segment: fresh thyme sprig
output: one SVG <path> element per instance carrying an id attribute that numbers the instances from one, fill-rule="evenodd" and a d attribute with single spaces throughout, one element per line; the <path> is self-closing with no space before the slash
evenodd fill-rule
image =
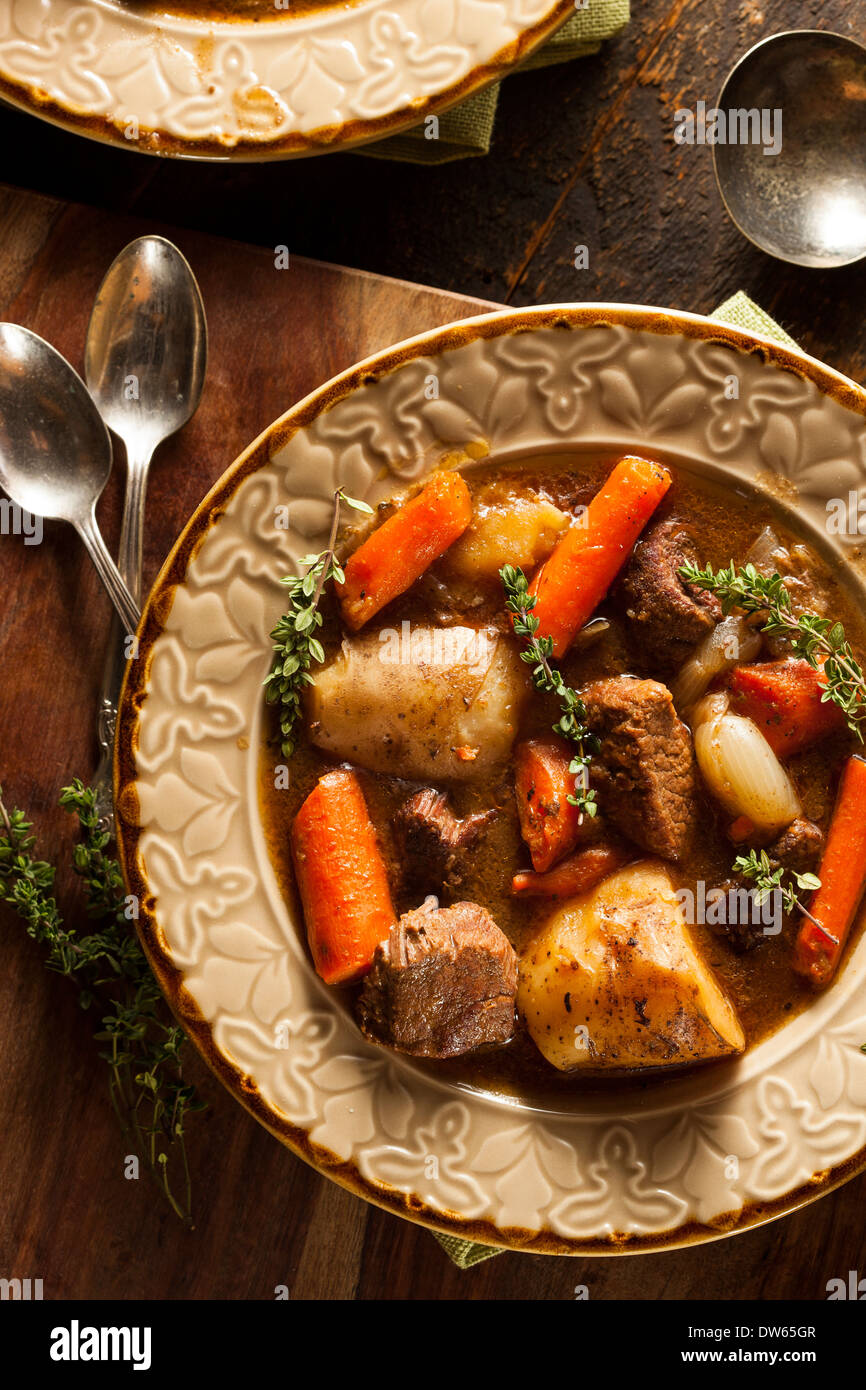
<path id="1" fill-rule="evenodd" d="M 527 644 L 520 654 L 521 660 L 533 666 L 532 679 L 536 689 L 556 696 L 560 703 L 561 718 L 552 728 L 574 744 L 578 750 L 569 765 L 569 772 L 575 775 L 575 791 L 566 798 L 584 814 L 592 819 L 597 814 L 596 791 L 590 788 L 588 770 L 593 754 L 598 748 L 598 741 L 586 725 L 586 709 L 578 692 L 567 686 L 559 670 L 550 665 L 554 643 L 550 637 L 537 637 L 539 619 L 532 614 L 537 598 L 530 593 L 524 571 L 518 567 L 505 565 L 499 571 L 506 598 L 506 607 L 514 616 L 514 633 Z"/>
<path id="2" fill-rule="evenodd" d="M 813 614 L 798 615 L 792 612 L 790 595 L 781 576 L 776 572 L 769 576 L 763 575 L 751 564 L 738 568 L 732 564 L 714 571 L 712 566 L 683 565 L 678 571 L 687 583 L 716 594 L 726 615 L 738 607 L 746 613 L 764 615 L 762 633 L 786 637 L 795 655 L 805 658 L 814 669 L 819 669 L 819 658 L 823 658 L 823 675 L 827 685 L 821 697 L 824 702 L 832 701 L 844 711 L 849 729 L 862 743 L 866 712 L 866 678 L 846 638 L 842 624 Z"/>
<path id="3" fill-rule="evenodd" d="M 755 901 L 759 907 L 776 891 L 780 893 L 785 912 L 789 914 L 799 911 L 823 930 L 820 924 L 804 906 L 798 895 L 798 891 L 813 891 L 821 887 L 821 880 L 813 873 L 798 873 L 782 865 L 775 865 L 765 850 L 757 850 L 752 848 L 747 855 L 739 855 L 734 861 L 733 870 L 755 885 Z"/>
<path id="4" fill-rule="evenodd" d="M 128 905 L 118 864 L 105 852 L 111 836 L 100 829 L 96 792 L 77 779 L 60 793 L 60 805 L 78 817 L 81 839 L 73 851 L 73 867 L 86 886 L 86 914 L 99 922 L 99 929 L 82 933 L 65 925 L 53 894 L 55 868 L 34 856 L 33 826 L 19 809 L 7 810 L 0 798 L 0 900 L 6 901 L 23 921 L 28 935 L 48 949 L 46 964 L 78 985 L 81 1007 L 98 1007 L 102 1026 L 93 1036 L 104 1045 L 98 1054 L 109 1063 L 109 1095 L 123 1131 L 173 1210 L 187 1225 L 191 1225 L 191 1184 L 185 1144 L 186 1116 L 206 1107 L 183 1077 L 181 1051 L 186 1036 L 173 1019 L 127 917 Z M 183 1198 L 174 1196 L 174 1167 L 179 1165 L 183 1176 Z"/>
<path id="5" fill-rule="evenodd" d="M 372 509 L 367 503 L 348 497 L 341 488 L 334 493 L 334 505 L 328 545 L 324 552 L 303 557 L 299 563 L 306 569 L 304 574 L 284 577 L 281 581 L 289 590 L 290 606 L 270 634 L 274 649 L 271 668 L 264 683 L 266 703 L 280 705 L 281 751 L 286 758 L 291 757 L 297 745 L 296 725 L 300 714 L 303 687 L 313 682 L 308 670 L 313 662 L 322 663 L 325 658 L 323 646 L 314 633 L 322 624 L 319 602 L 326 583 L 330 581 L 341 584 L 345 581 L 344 572 L 336 558 L 335 551 L 341 504 L 371 515 Z"/>

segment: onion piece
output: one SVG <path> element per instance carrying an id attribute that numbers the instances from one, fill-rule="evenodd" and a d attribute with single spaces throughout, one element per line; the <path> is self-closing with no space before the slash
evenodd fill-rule
<path id="1" fill-rule="evenodd" d="M 793 783 L 758 727 L 751 719 L 726 712 L 720 713 L 709 696 L 695 712 L 701 716 L 694 729 L 694 743 L 698 766 L 709 789 L 733 817 L 746 816 L 758 830 L 778 833 L 801 814 L 801 804 Z"/>
<path id="2" fill-rule="evenodd" d="M 716 721 L 728 712 L 730 701 L 730 694 L 727 688 L 705 696 L 693 710 L 691 719 L 692 727 L 695 731 L 704 723 Z"/>
<path id="3" fill-rule="evenodd" d="M 581 650 L 591 645 L 610 630 L 611 623 L 607 619 L 600 617 L 594 617 L 578 632 L 573 642 L 572 649 Z"/>
<path id="4" fill-rule="evenodd" d="M 685 716 L 701 697 L 713 679 L 737 664 L 755 659 L 763 643 L 759 632 L 740 615 L 730 615 L 720 621 L 699 645 L 681 669 L 671 687 L 675 707 L 680 716 Z"/>
<path id="5" fill-rule="evenodd" d="M 746 555 L 745 564 L 752 564 L 761 574 L 768 575 L 779 569 L 779 560 L 783 557 L 787 557 L 788 553 L 776 534 L 770 526 L 766 526 L 753 543 Z"/>

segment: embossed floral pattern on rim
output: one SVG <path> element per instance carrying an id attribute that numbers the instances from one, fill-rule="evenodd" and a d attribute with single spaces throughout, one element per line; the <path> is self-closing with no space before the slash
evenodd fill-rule
<path id="1" fill-rule="evenodd" d="M 514 1248 L 555 1253 L 625 1253 L 717 1238 L 782 1214 L 832 1189 L 866 1166 L 866 1015 L 857 1005 L 857 986 L 866 974 L 866 941 L 861 939 L 836 986 L 740 1064 L 665 1083 L 652 1098 L 593 1099 L 561 1114 L 515 1105 L 448 1086 L 363 1043 L 349 1018 L 317 982 L 268 864 L 255 804 L 254 769 L 269 621 L 282 605 L 276 579 L 292 558 L 317 545 L 339 457 L 341 481 L 374 501 L 457 446 L 486 437 L 495 453 L 570 447 L 655 447 L 700 469 L 717 463 L 732 480 L 770 488 L 817 529 L 826 498 L 856 486 L 866 497 L 866 393 L 839 374 L 802 354 L 699 316 L 625 306 L 591 305 L 496 313 L 435 330 L 369 358 L 311 394 L 265 431 L 219 480 L 188 523 L 157 579 L 142 616 L 140 657 L 128 673 L 118 725 L 116 780 L 120 850 L 129 889 L 141 899 L 141 939 L 172 1006 L 219 1078 L 272 1133 L 326 1174 L 367 1198 L 424 1225 Z M 293 531 L 274 544 L 271 507 L 287 499 L 287 471 L 296 490 Z M 743 387 L 734 413 L 718 413 L 720 385 L 733 372 Z M 851 545 L 842 562 L 852 585 L 863 588 L 859 546 Z M 435 405 L 422 389 L 432 370 L 440 383 Z M 423 1169 L 431 1154 L 442 1159 L 434 1180 Z M 289 1040 L 279 1059 L 275 1025 Z"/>
<path id="2" fill-rule="evenodd" d="M 153 154 L 252 161 L 289 158 L 343 149 L 394 134 L 441 112 L 502 77 L 573 15 L 573 0 L 360 0 L 348 9 L 335 6 L 256 24 L 240 20 L 201 21 L 180 16 L 125 13 L 116 0 L 0 0 L 0 97 L 48 121 L 92 138 Z"/>

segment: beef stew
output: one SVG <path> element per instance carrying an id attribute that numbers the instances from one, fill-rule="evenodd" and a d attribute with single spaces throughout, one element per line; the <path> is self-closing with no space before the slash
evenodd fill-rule
<path id="1" fill-rule="evenodd" d="M 795 611 L 841 622 L 855 654 L 866 650 L 864 622 L 827 560 L 769 496 L 723 485 L 661 460 L 645 465 L 666 477 L 609 579 L 553 668 L 582 700 L 595 814 L 568 799 L 583 774 L 558 726 L 558 700 L 536 689 L 504 600 L 501 567 L 520 566 L 530 578 L 578 529 L 621 465 L 611 456 L 583 454 L 467 469 L 470 522 L 431 559 L 406 571 L 404 586 L 354 632 L 342 619 L 338 583 L 322 597 L 324 664 L 315 667 L 286 787 L 272 713 L 265 721 L 259 783 L 263 823 L 274 868 L 287 900 L 296 904 L 305 866 L 292 858 L 293 824 L 312 791 L 337 767 L 351 768 L 369 814 L 392 896 L 394 922 L 360 970 L 347 999 L 366 1035 L 417 1057 L 451 1079 L 512 1094 L 541 1095 L 738 1055 L 806 1008 L 815 993 L 796 950 L 842 776 L 859 744 L 843 716 L 812 688 L 822 669 L 809 668 L 811 712 L 793 752 L 775 735 L 788 727 L 787 707 L 757 707 L 748 682 L 731 676 L 786 664 L 770 693 L 787 695 L 796 658 L 782 635 L 764 633 L 757 615 L 735 606 L 725 613 L 715 594 L 686 579 L 683 567 L 755 563 L 759 573 L 779 573 Z M 458 996 L 460 1019 L 490 1015 L 491 1028 L 464 1026 L 472 1047 L 404 1044 L 412 1030 L 390 1003 L 399 994 L 424 1000 L 424 1038 L 438 1036 L 433 1012 L 438 989 L 448 1039 L 447 1001 Z M 416 487 L 343 536 L 341 554 L 350 558 L 399 514 Z M 797 899 L 758 901 L 749 874 L 732 868 L 752 853 Z M 376 573 L 359 582 L 347 559 L 347 587 L 369 607 Z M 413 971 L 396 971 L 390 956 L 412 942 Z M 377 548 L 400 560 L 397 528 Z M 510 1029 L 502 1029 L 510 998 L 518 1003 Z M 519 980 L 509 968 L 508 944 L 520 962 Z M 756 785 L 736 772 L 742 754 Z M 840 933 L 833 967 L 850 945 Z M 545 755 L 525 759 L 533 741 Z"/>

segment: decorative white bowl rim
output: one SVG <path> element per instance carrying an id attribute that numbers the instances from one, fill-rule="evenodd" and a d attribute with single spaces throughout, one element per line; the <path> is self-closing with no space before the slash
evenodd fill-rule
<path id="1" fill-rule="evenodd" d="M 866 941 L 861 937 L 838 981 L 802 1014 L 740 1060 L 653 1085 L 580 1095 L 556 1110 L 455 1086 L 362 1039 L 349 1014 L 314 974 L 292 911 L 280 895 L 261 829 L 256 790 L 269 630 L 284 605 L 279 579 L 308 551 L 320 549 L 336 486 L 374 503 L 443 460 L 586 450 L 648 450 L 746 488 L 768 491 L 799 517 L 859 592 L 864 584 L 859 536 L 824 541 L 827 499 L 855 495 L 866 509 L 866 393 L 855 383 L 797 350 L 697 314 L 617 304 L 559 305 L 489 313 L 422 334 L 369 357 L 313 392 L 265 430 L 220 478 L 196 510 L 169 555 L 144 606 L 137 659 L 129 664 L 119 715 L 115 780 L 119 848 L 129 891 L 140 901 L 138 929 L 149 959 L 179 1019 L 222 1082 L 273 1134 L 327 1175 L 375 1203 L 436 1229 L 512 1248 L 553 1253 L 628 1253 L 717 1238 L 793 1210 L 866 1167 L 866 1010 L 857 1000 L 866 970 Z M 274 520 L 288 501 L 288 525 Z"/>

